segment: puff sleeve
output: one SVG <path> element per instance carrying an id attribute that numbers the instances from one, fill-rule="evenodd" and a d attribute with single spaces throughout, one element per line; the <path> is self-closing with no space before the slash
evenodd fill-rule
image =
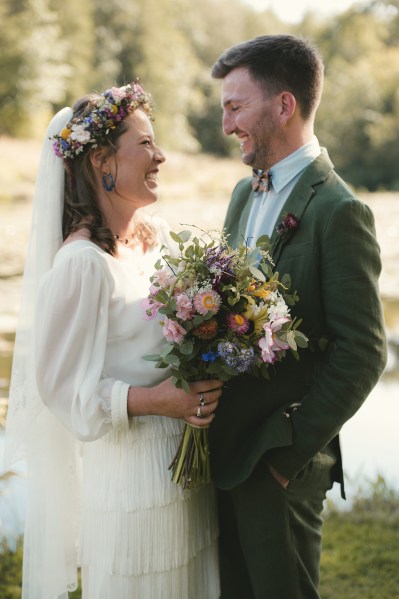
<path id="1" fill-rule="evenodd" d="M 78 440 L 91 441 L 99 438 L 113 428 L 123 428 L 128 426 L 127 405 L 127 396 L 129 385 L 125 382 L 103 377 L 104 360 L 106 355 L 110 297 L 112 292 L 112 281 L 104 259 L 95 248 L 85 248 L 84 250 L 63 256 L 58 255 L 52 269 L 43 280 L 40 290 L 35 325 L 35 367 L 36 383 L 41 399 L 48 408 L 72 433 Z"/>

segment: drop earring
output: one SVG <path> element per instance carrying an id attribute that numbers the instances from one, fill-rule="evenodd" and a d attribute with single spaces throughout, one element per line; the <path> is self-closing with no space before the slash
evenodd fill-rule
<path id="1" fill-rule="evenodd" d="M 109 192 L 113 190 L 115 186 L 115 182 L 111 172 L 109 171 L 102 175 L 102 184 L 104 189 Z"/>

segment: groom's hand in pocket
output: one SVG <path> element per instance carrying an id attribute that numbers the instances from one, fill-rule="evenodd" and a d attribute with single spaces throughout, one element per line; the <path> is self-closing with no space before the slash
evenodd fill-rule
<path id="1" fill-rule="evenodd" d="M 287 479 L 276 470 L 272 465 L 268 464 L 269 471 L 270 471 L 273 476 L 281 486 L 285 489 L 286 489 L 290 481 Z"/>

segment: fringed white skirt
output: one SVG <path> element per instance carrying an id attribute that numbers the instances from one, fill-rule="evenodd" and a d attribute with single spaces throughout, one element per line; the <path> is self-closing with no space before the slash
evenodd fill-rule
<path id="1" fill-rule="evenodd" d="M 183 490 L 170 480 L 171 474 L 168 468 L 176 452 L 182 432 L 182 423 L 177 420 L 159 417 L 142 417 L 132 420 L 128 432 L 114 432 L 97 441 L 84 445 L 80 556 L 82 575 L 83 599 L 218 599 L 219 585 L 216 542 L 217 538 L 216 511 L 213 488 L 209 485 L 193 491 Z"/>

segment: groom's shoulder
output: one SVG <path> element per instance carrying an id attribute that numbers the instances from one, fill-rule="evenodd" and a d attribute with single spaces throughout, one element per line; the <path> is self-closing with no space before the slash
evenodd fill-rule
<path id="1" fill-rule="evenodd" d="M 244 194 L 248 195 L 252 190 L 252 176 L 250 176 L 240 179 L 234 188 L 232 194 L 232 198 L 241 196 Z"/>
<path id="2" fill-rule="evenodd" d="M 248 176 L 238 181 L 234 188 L 232 192 L 231 198 L 230 205 L 231 206 L 239 205 L 247 201 L 249 197 L 252 192 L 252 176 Z"/>

